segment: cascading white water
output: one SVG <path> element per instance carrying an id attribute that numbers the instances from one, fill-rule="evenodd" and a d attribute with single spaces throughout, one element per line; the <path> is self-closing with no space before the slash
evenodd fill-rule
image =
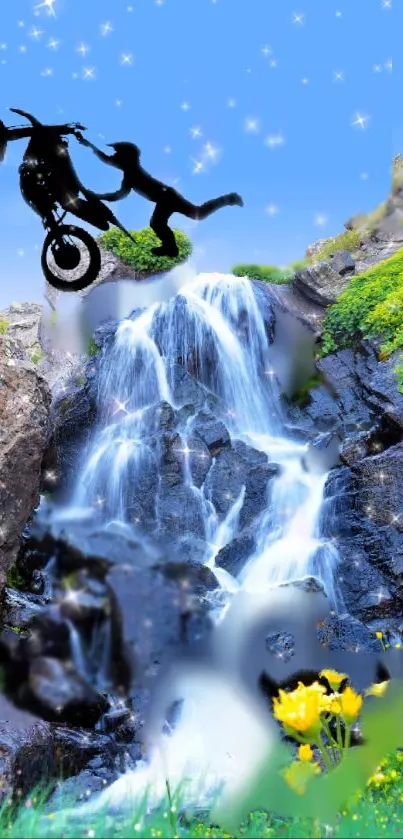
<path id="1" fill-rule="evenodd" d="M 139 471 L 149 460 L 150 413 L 163 401 L 181 409 L 173 397 L 173 371 L 179 360 L 204 385 L 219 397 L 226 423 L 233 441 L 238 439 L 267 455 L 268 461 L 279 463 L 280 471 L 270 488 L 270 502 L 258 521 L 256 549 L 237 580 L 225 571 L 214 566 L 217 553 L 237 535 L 244 490 L 234 502 L 224 521 L 220 522 L 213 505 L 204 488 L 193 486 L 189 460 L 189 446 L 193 417 L 187 420 L 181 432 L 184 480 L 197 497 L 202 509 L 208 548 L 205 561 L 215 572 L 226 602 L 239 591 L 259 594 L 279 584 L 313 574 L 320 578 L 329 598 L 336 605 L 337 597 L 334 581 L 337 552 L 335 546 L 322 538 L 319 531 L 319 518 L 326 475 L 308 472 L 302 459 L 308 447 L 285 435 L 278 383 L 272 364 L 272 352 L 252 284 L 247 279 L 212 274 L 199 276 L 170 301 L 152 306 L 134 319 L 126 319 L 120 323 L 113 343 L 101 361 L 98 392 L 100 422 L 71 502 L 74 508 L 95 508 L 99 503 L 104 517 L 124 522 L 127 516 L 124 499 L 127 481 L 135 482 Z M 199 741 L 193 753 L 191 733 L 198 726 L 206 727 L 206 718 L 217 732 L 237 726 L 226 703 L 220 716 L 218 703 L 215 714 L 207 715 L 199 685 L 196 691 L 185 689 L 185 714 L 176 731 L 164 742 L 172 781 L 180 780 L 184 771 L 205 773 L 210 767 L 215 785 L 224 765 L 218 746 L 215 753 L 202 748 Z M 107 794 L 112 801 L 151 783 L 156 791 L 161 780 L 161 768 L 157 752 L 155 759 L 111 787 Z"/>

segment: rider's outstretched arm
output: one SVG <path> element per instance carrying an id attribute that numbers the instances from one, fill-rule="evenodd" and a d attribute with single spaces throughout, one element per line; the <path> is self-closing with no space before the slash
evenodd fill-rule
<path id="1" fill-rule="evenodd" d="M 116 163 L 113 155 L 108 155 L 103 152 L 99 149 L 93 144 L 85 138 L 79 142 L 91 149 L 98 158 L 103 162 L 113 166 L 116 168 L 120 168 Z"/>
<path id="2" fill-rule="evenodd" d="M 124 177 L 120 189 L 115 192 L 108 193 L 102 194 L 94 193 L 99 200 L 111 202 L 120 200 L 126 197 L 130 194 L 131 190 L 131 186 L 127 184 Z"/>

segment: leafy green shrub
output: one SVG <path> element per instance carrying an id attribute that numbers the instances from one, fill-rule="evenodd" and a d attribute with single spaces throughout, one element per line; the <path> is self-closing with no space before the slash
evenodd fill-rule
<path id="1" fill-rule="evenodd" d="M 171 270 L 174 266 L 185 262 L 192 253 L 192 244 L 187 235 L 180 231 L 174 230 L 176 241 L 179 251 L 178 257 L 174 258 L 155 256 L 152 252 L 152 248 L 160 246 L 161 242 L 149 227 L 139 231 L 130 231 L 137 242 L 135 244 L 117 228 L 113 228 L 98 238 L 102 247 L 111 252 L 136 271 L 142 277 L 148 276 Z"/>
<path id="2" fill-rule="evenodd" d="M 9 324 L 7 320 L 2 318 L 0 318 L 0 335 L 5 335 L 7 331 Z"/>
<path id="3" fill-rule="evenodd" d="M 391 257 L 374 266 L 364 273 L 353 277 L 348 287 L 340 296 L 336 304 L 329 307 L 325 321 L 322 348 L 323 355 L 336 351 L 344 347 L 356 345 L 362 338 L 379 336 L 384 343 L 380 350 L 386 355 L 393 351 L 403 347 L 403 248 Z"/>
<path id="4" fill-rule="evenodd" d="M 240 264 L 234 266 L 231 270 L 232 274 L 239 277 L 247 277 L 253 280 L 259 280 L 264 282 L 277 284 L 288 283 L 292 278 L 294 272 L 289 268 L 281 268 L 269 265 L 245 264 Z"/>

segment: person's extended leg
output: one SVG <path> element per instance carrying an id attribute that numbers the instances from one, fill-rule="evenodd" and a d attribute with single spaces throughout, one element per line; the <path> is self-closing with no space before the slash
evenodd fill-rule
<path id="1" fill-rule="evenodd" d="M 158 203 L 150 220 L 150 227 L 162 243 L 161 247 L 156 247 L 152 249 L 153 254 L 159 256 L 167 256 L 173 258 L 178 256 L 179 251 L 176 242 L 174 233 L 168 225 L 168 220 L 173 211 L 169 206 L 162 205 Z"/>
<path id="2" fill-rule="evenodd" d="M 178 250 L 173 232 L 168 225 L 168 220 L 173 213 L 178 213 L 193 220 L 203 220 L 219 209 L 228 206 L 243 206 L 243 199 L 236 193 L 230 193 L 208 201 L 200 205 L 194 205 L 173 189 L 167 189 L 164 199 L 158 202 L 150 222 L 150 226 L 162 242 L 162 247 L 152 249 L 155 255 L 163 255 L 174 257 L 178 255 Z"/>

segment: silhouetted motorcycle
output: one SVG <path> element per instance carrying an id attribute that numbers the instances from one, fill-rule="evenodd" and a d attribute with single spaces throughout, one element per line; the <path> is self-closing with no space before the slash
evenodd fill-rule
<path id="1" fill-rule="evenodd" d="M 19 170 L 21 192 L 25 201 L 40 217 L 47 232 L 41 255 L 41 266 L 46 279 L 51 286 L 62 291 L 80 291 L 88 287 L 96 280 L 101 268 L 101 252 L 93 236 L 81 227 L 63 223 L 66 216 L 69 212 L 105 232 L 111 224 L 117 227 L 134 242 L 133 237 L 121 224 L 107 206 L 81 184 L 68 153 L 68 144 L 63 136 L 87 129 L 77 123 L 55 126 L 44 125 L 29 113 L 16 109 L 9 109 L 30 121 L 31 128 L 8 128 L 2 123 L 0 127 L 0 162 L 4 157 L 8 139 L 31 138 Z M 71 278 L 62 276 L 66 272 L 75 272 Z M 84 271 L 77 277 L 77 269 L 82 265 Z M 47 260 L 52 255 L 53 264 Z M 87 250 L 85 255 L 82 245 Z M 81 192 L 85 199 L 79 197 Z"/>

